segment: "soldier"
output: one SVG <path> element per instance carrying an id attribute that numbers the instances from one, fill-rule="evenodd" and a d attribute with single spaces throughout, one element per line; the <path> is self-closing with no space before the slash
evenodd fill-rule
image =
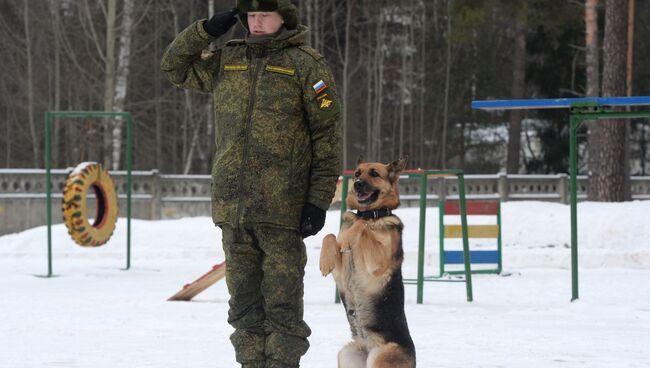
<path id="1" fill-rule="evenodd" d="M 221 227 L 227 267 L 226 280 L 230 296 L 228 321 L 236 330 L 231 336 L 237 360 L 244 368 L 296 367 L 309 346 L 307 339 L 311 332 L 303 318 L 303 282 L 306 253 L 303 238 L 317 233 L 324 224 L 326 211 L 332 199 L 340 169 L 341 140 L 340 125 L 340 105 L 331 73 L 323 57 L 308 45 L 308 30 L 297 22 L 297 8 L 288 0 L 237 0 L 237 8 L 216 15 L 209 20 L 199 20 L 180 33 L 166 50 L 162 62 L 162 69 L 175 86 L 212 93 L 216 126 L 216 149 L 212 171 L 212 213 L 215 224 Z M 245 39 L 229 41 L 212 54 L 205 51 L 210 43 L 227 32 L 236 22 L 237 16 L 248 32 Z"/>

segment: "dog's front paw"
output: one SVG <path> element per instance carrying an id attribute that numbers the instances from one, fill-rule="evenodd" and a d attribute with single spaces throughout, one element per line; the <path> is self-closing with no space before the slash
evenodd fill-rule
<path id="1" fill-rule="evenodd" d="M 338 257 L 340 257 L 339 247 L 336 238 L 333 234 L 328 234 L 323 240 L 320 256 L 320 269 L 323 276 L 327 276 L 335 267 L 337 262 Z"/>

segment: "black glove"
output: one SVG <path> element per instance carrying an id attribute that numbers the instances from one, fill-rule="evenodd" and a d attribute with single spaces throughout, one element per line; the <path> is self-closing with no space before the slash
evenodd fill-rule
<path id="1" fill-rule="evenodd" d="M 236 16 L 238 12 L 237 8 L 234 8 L 227 11 L 216 14 L 208 20 L 203 23 L 203 27 L 205 31 L 209 34 L 214 37 L 219 37 L 226 33 L 237 21 Z"/>
<path id="2" fill-rule="evenodd" d="M 326 211 L 323 210 L 315 206 L 310 203 L 306 203 L 302 209 L 300 225 L 300 233 L 303 238 L 317 234 L 323 227 L 325 222 L 326 215 Z"/>

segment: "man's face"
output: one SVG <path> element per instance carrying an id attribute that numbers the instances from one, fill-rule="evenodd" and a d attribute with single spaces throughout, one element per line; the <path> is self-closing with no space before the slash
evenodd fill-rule
<path id="1" fill-rule="evenodd" d="M 261 35 L 272 34 L 278 32 L 282 26 L 284 22 L 282 16 L 277 12 L 250 12 L 246 14 L 249 27 L 251 34 L 257 35 Z"/>

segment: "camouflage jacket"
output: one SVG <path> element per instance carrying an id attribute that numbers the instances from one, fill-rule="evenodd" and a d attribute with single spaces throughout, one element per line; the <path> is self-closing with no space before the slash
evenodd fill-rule
<path id="1" fill-rule="evenodd" d="M 204 31 L 201 20 L 188 27 L 175 38 L 164 54 L 161 67 L 171 82 L 178 87 L 195 89 L 212 94 L 216 126 L 216 149 L 212 170 L 212 213 L 215 224 L 267 223 L 290 228 L 298 228 L 302 206 L 307 202 L 325 210 L 329 207 L 340 171 L 341 139 L 340 105 L 331 73 L 323 57 L 307 45 L 308 31 L 302 26 L 287 38 L 277 37 L 263 44 L 237 40 L 232 40 L 212 54 L 204 52 L 213 38 Z"/>

